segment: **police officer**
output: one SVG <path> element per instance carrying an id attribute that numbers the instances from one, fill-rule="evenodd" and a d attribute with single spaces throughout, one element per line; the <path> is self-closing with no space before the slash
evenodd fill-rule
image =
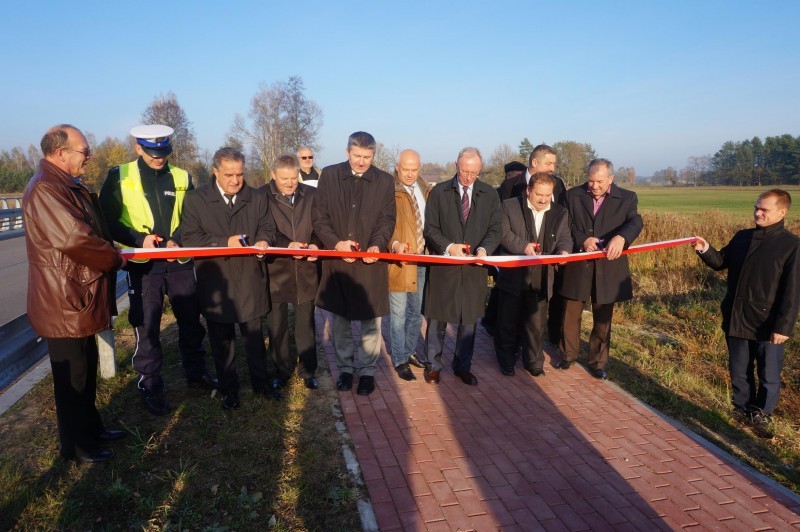
<path id="1" fill-rule="evenodd" d="M 182 362 L 189 386 L 208 390 L 216 388 L 217 382 L 206 370 L 204 349 L 202 343 L 205 334 L 195 296 L 194 261 L 148 261 L 128 264 L 128 278 L 130 307 L 129 320 L 135 331 L 136 347 L 131 364 L 139 374 L 138 386 L 146 409 L 156 415 L 166 415 L 172 409 L 166 399 L 161 372 L 163 357 L 159 336 L 164 297 L 168 296 L 177 321 Z M 175 130 L 165 125 L 140 125 L 129 132 L 136 140 L 135 150 L 139 156 L 137 160 L 110 169 L 100 194 L 100 203 L 114 239 L 123 246 L 145 248 L 181 246 L 180 219 L 185 193 L 193 188 L 191 178 L 187 171 L 168 164 L 167 157 L 172 151 L 170 137 Z"/>

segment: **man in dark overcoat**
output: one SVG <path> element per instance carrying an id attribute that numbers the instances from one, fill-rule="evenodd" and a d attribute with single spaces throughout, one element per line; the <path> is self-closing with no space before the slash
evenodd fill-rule
<path id="1" fill-rule="evenodd" d="M 450 180 L 437 184 L 430 193 L 426 206 L 424 235 L 430 253 L 457 257 L 472 254 L 479 257 L 491 255 L 499 245 L 501 236 L 501 215 L 499 198 L 494 188 L 478 179 L 482 166 L 482 156 L 476 148 L 469 147 L 461 150 L 456 161 L 457 174 Z M 426 342 L 426 353 L 428 361 L 424 374 L 426 382 L 438 384 L 442 367 L 442 353 L 447 323 L 457 324 L 456 346 L 452 366 L 454 373 L 466 384 L 477 385 L 477 378 L 470 372 L 477 320 L 484 314 L 488 289 L 488 277 L 486 268 L 475 265 L 432 265 L 429 268 L 425 291 L 423 314 L 427 317 Z"/>
<path id="2" fill-rule="evenodd" d="M 354 132 L 349 138 L 346 152 L 348 161 L 324 168 L 320 176 L 313 213 L 314 231 L 326 248 L 341 251 L 359 250 L 377 253 L 386 249 L 395 226 L 396 209 L 394 198 L 394 181 L 391 175 L 372 165 L 376 144 L 373 136 L 365 132 Z M 358 395 L 369 395 L 375 389 L 374 376 L 376 363 L 380 354 L 381 336 L 380 316 L 389 313 L 388 282 L 388 264 L 373 258 L 325 259 L 322 264 L 322 276 L 315 304 L 333 314 L 333 341 L 340 373 L 336 389 L 343 391 L 351 390 L 354 371 L 359 371 Z M 352 334 L 352 321 L 360 321 L 361 347 L 359 359 L 355 360 L 355 346 Z"/>
<path id="3" fill-rule="evenodd" d="M 296 361 L 291 355 L 290 342 L 289 305 L 292 305 L 294 316 L 294 338 L 299 364 L 298 374 L 308 389 L 318 389 L 318 384 L 315 375 L 317 364 L 314 300 L 318 289 L 319 278 L 317 258 L 309 256 L 273 256 L 267 260 L 270 282 L 271 309 L 267 316 L 266 323 L 270 340 L 270 353 L 276 366 L 280 385 L 284 386 L 292 374 Z M 312 223 L 312 212 L 316 188 L 300 183 L 298 177 L 301 167 L 297 158 L 291 155 L 284 155 L 277 159 L 272 174 L 273 178 L 267 186 L 270 213 L 276 224 L 276 236 L 275 247 L 318 250 L 321 243 L 314 233 Z"/>
<path id="4" fill-rule="evenodd" d="M 201 310 L 207 321 L 210 346 L 215 360 L 223 409 L 239 408 L 239 381 L 235 363 L 235 326 L 237 323 L 243 340 L 253 391 L 279 400 L 281 392 L 273 385 L 274 367 L 266 355 L 261 324 L 261 319 L 270 309 L 267 267 L 262 257 L 249 255 L 197 259 L 195 265 L 197 280 L 197 295 Z M 234 148 L 226 147 L 217 151 L 213 158 L 214 182 L 208 186 L 188 193 L 185 198 L 183 216 L 183 244 L 189 247 L 243 247 L 249 245 L 264 249 L 275 241 L 275 226 L 270 211 L 265 189 L 252 189 L 243 179 L 244 155 Z"/>
<path id="5" fill-rule="evenodd" d="M 721 304 L 722 324 L 729 352 L 729 367 L 735 414 L 758 425 L 767 425 L 779 399 L 785 343 L 793 333 L 800 308 L 800 238 L 785 228 L 784 219 L 791 205 L 791 195 L 782 189 L 771 189 L 760 194 L 754 209 L 755 228 L 742 230 L 736 233 L 727 245 L 718 251 L 701 238 L 695 243 L 695 249 L 706 264 L 716 270 L 728 269 L 727 292 Z M 757 370 L 758 386 L 754 374 Z"/>
<path id="6" fill-rule="evenodd" d="M 594 322 L 589 341 L 588 356 L 588 367 L 593 376 L 600 379 L 607 378 L 605 367 L 608 361 L 614 303 L 631 299 L 633 295 L 632 282 L 628 259 L 622 253 L 639 235 L 643 227 L 642 219 L 637 210 L 638 200 L 636 193 L 612 185 L 614 176 L 612 163 L 606 159 L 598 158 L 589 162 L 587 182 L 566 192 L 566 201 L 570 219 L 574 252 L 606 250 L 607 258 L 569 263 L 563 267 L 563 278 L 560 290 L 565 299 L 562 340 L 559 345 L 562 357 L 556 367 L 566 370 L 577 360 L 579 352 L 581 315 L 586 302 L 591 299 Z"/>
<path id="7" fill-rule="evenodd" d="M 548 301 L 552 298 L 556 264 L 515 268 L 501 268 L 497 279 L 498 299 L 498 321 L 494 338 L 496 356 L 502 373 L 507 376 L 513 376 L 519 342 L 520 320 L 522 323 L 522 358 L 524 367 L 533 377 L 544 376 L 544 356 L 542 350 L 546 321 Z M 503 210 L 502 251 L 512 255 L 543 255 L 568 254 L 572 248 L 572 242 L 566 209 L 552 201 L 554 178 L 546 172 L 532 174 L 527 187 L 527 194 L 505 200 L 502 204 Z"/>

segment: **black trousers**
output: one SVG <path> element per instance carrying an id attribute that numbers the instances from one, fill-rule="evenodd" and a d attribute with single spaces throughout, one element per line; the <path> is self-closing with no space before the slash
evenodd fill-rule
<path id="1" fill-rule="evenodd" d="M 55 404 L 61 455 L 65 458 L 70 459 L 75 457 L 77 448 L 89 454 L 100 449 L 95 437 L 105 429 L 103 423 L 95 404 L 98 361 L 98 351 L 95 335 L 79 338 L 46 338 L 52 370 Z"/>
<path id="2" fill-rule="evenodd" d="M 747 409 L 754 407 L 762 410 L 767 414 L 772 414 L 778 402 L 781 384 L 781 375 L 784 357 L 784 350 L 785 344 L 773 344 L 766 341 L 749 340 L 736 337 L 726 336 L 729 353 L 729 364 L 730 376 L 733 393 L 732 401 L 735 407 L 742 409 Z M 756 386 L 756 374 L 759 378 Z"/>
<path id="3" fill-rule="evenodd" d="M 563 331 L 563 325 L 565 301 L 564 297 L 559 294 L 559 290 L 563 276 L 557 268 L 554 278 L 553 294 L 548 304 L 547 321 L 548 340 L 555 346 L 560 343 Z"/>
<path id="4" fill-rule="evenodd" d="M 289 303 L 273 303 L 271 311 L 267 314 L 266 322 L 270 343 L 270 356 L 277 370 L 277 374 L 280 379 L 285 381 L 290 378 L 296 364 L 297 359 L 292 356 L 290 346 Z M 299 365 L 298 376 L 303 379 L 315 377 L 317 365 L 314 300 L 299 304 L 292 304 L 294 315 L 294 337 Z"/>
<path id="5" fill-rule="evenodd" d="M 214 359 L 219 383 L 219 391 L 224 395 L 238 394 L 240 386 L 235 360 L 236 324 L 215 322 L 207 319 L 210 345 Z M 271 388 L 273 378 L 275 373 L 272 361 L 267 357 L 260 317 L 244 322 L 238 323 L 249 370 L 252 388 L 257 391 Z"/>
<path id="6" fill-rule="evenodd" d="M 469 324 L 458 324 L 452 370 L 457 374 L 470 371 L 473 354 L 476 329 L 476 323 Z M 432 365 L 432 369 L 439 371 L 443 370 L 442 355 L 447 322 L 428 318 L 425 339 L 425 349 L 428 360 Z"/>
<path id="7" fill-rule="evenodd" d="M 499 291 L 497 329 L 494 338 L 495 350 L 499 366 L 506 368 L 511 368 L 515 365 L 517 348 L 522 343 L 523 365 L 526 369 L 542 369 L 544 362 L 542 347 L 547 319 L 548 304 L 545 293 L 528 287 L 521 294 L 517 295 L 504 291 Z M 519 323 L 520 319 L 524 325 L 520 330 Z"/>
<path id="8" fill-rule="evenodd" d="M 200 320 L 199 308 L 195 295 L 196 282 L 193 270 L 180 270 L 169 272 L 144 274 L 131 270 L 128 275 L 130 310 L 129 320 L 135 332 L 136 346 L 132 361 L 133 368 L 141 375 L 137 386 L 141 389 L 155 389 L 163 387 L 161 372 L 163 361 L 163 354 L 160 339 L 161 320 L 164 306 L 164 297 L 168 296 L 177 322 L 178 330 L 178 343 L 181 354 L 182 364 L 187 378 L 199 377 L 206 372 L 205 351 L 202 344 L 205 332 Z"/>

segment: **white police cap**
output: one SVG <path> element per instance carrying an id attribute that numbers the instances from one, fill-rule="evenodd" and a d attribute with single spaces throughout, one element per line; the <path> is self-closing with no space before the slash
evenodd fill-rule
<path id="1" fill-rule="evenodd" d="M 153 124 L 155 125 L 142 125 L 134 127 L 130 130 L 130 134 L 136 138 L 137 142 L 148 155 L 158 158 L 168 156 L 172 151 L 172 147 L 170 137 L 174 133 L 174 129 L 165 125 Z"/>

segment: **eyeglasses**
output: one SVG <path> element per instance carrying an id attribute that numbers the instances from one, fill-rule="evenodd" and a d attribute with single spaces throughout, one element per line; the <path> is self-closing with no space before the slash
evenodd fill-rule
<path id="1" fill-rule="evenodd" d="M 69 151 L 82 154 L 84 157 L 88 159 L 92 156 L 91 149 L 88 147 L 83 150 L 76 150 L 68 148 L 61 148 L 65 151 Z"/>
<path id="2" fill-rule="evenodd" d="M 303 160 L 313 160 L 314 158 L 314 156 L 312 155 L 310 156 L 300 156 L 299 158 Z"/>
<path id="3" fill-rule="evenodd" d="M 467 178 L 476 178 L 480 176 L 480 172 L 466 172 L 459 169 L 458 174 Z"/>

